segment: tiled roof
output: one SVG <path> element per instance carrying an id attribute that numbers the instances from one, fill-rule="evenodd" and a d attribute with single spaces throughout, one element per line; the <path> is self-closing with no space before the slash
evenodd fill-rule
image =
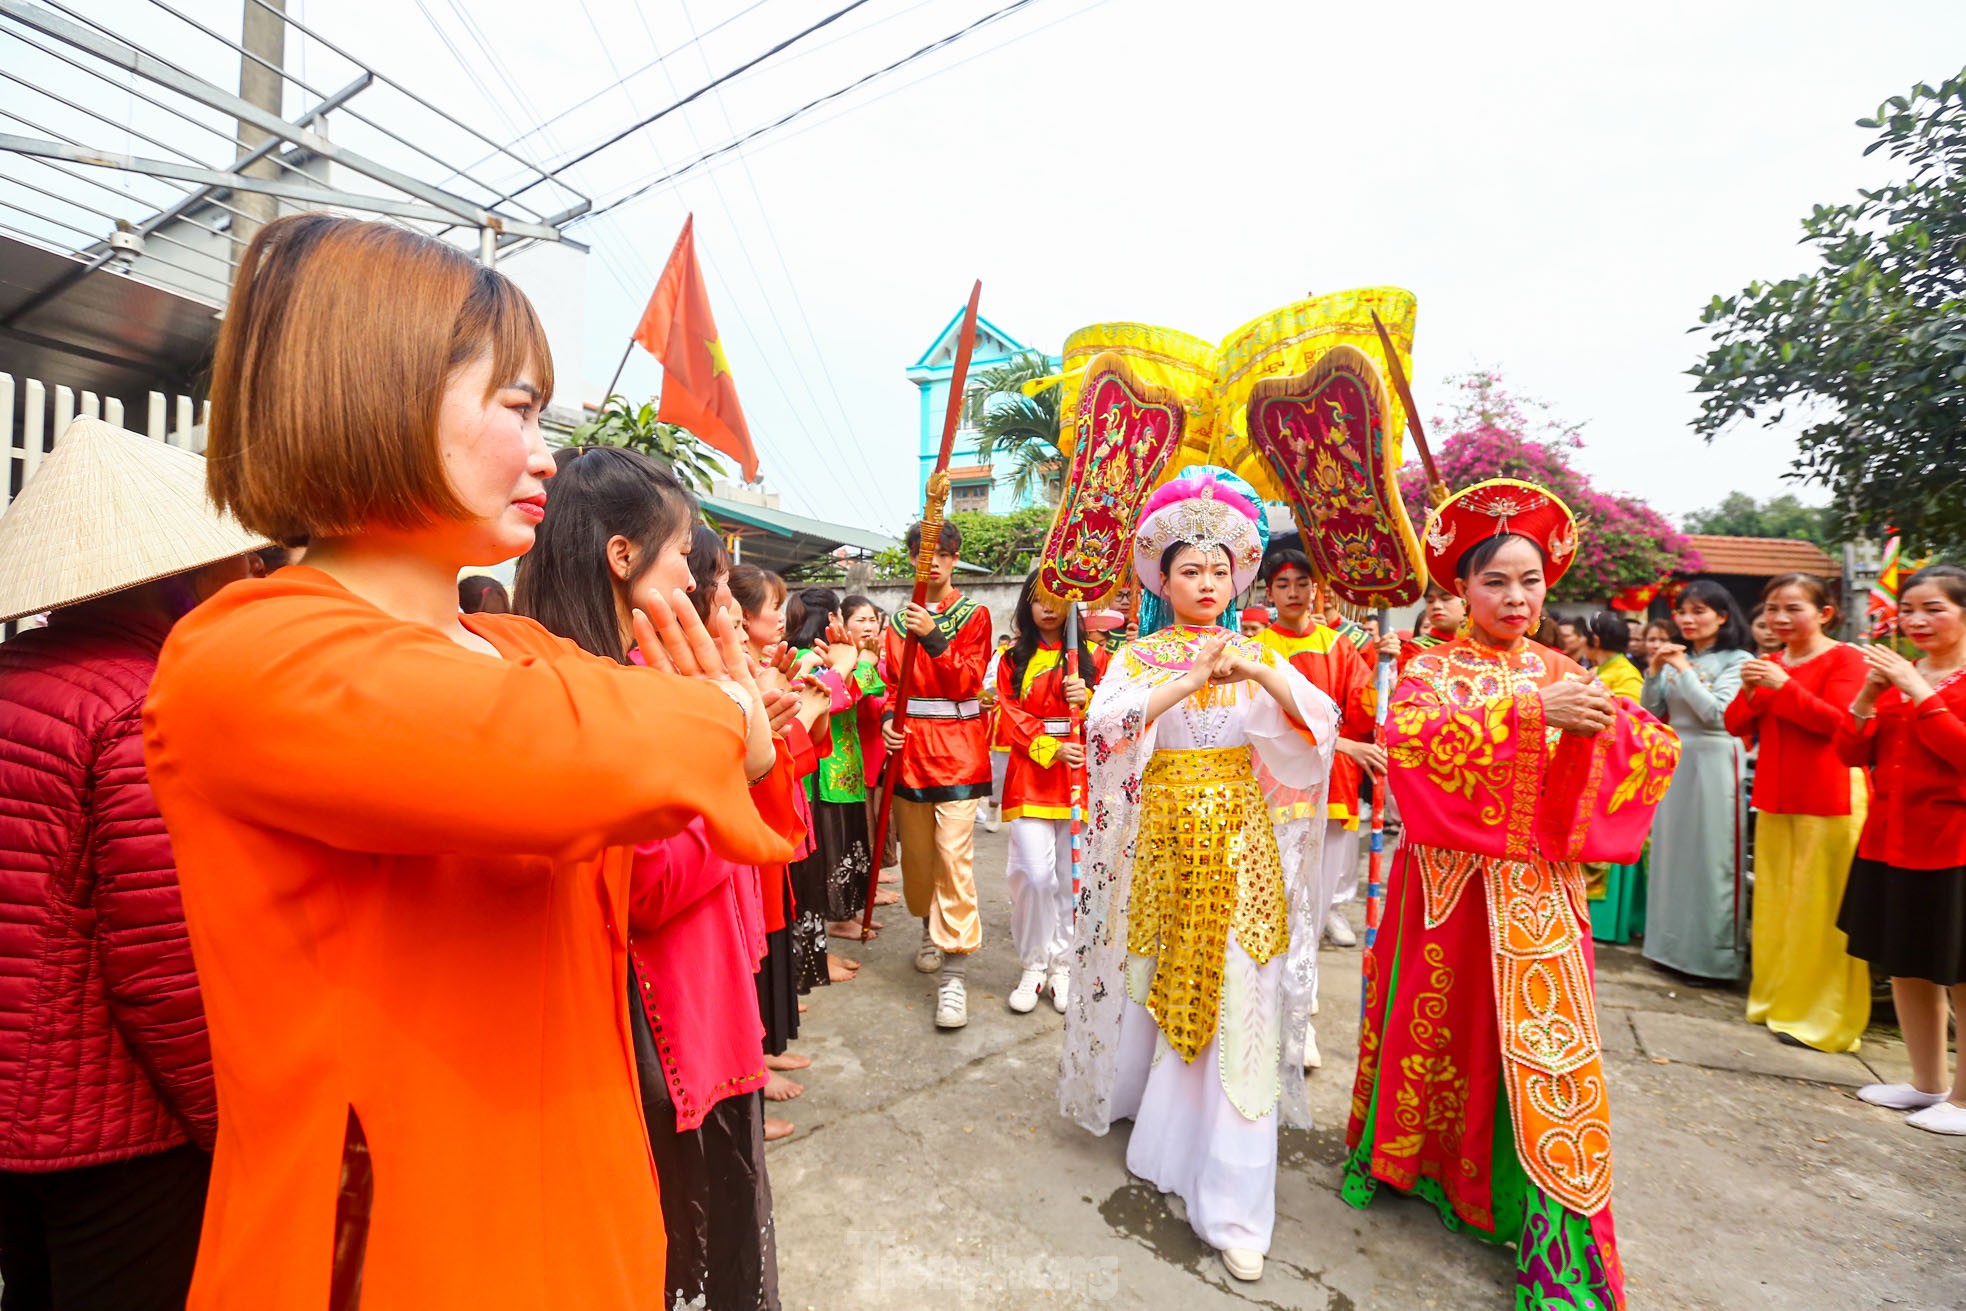
<path id="1" fill-rule="evenodd" d="M 993 476 L 993 467 L 989 465 L 953 467 L 947 471 L 952 482 L 990 480 Z"/>
<path id="2" fill-rule="evenodd" d="M 1770 577 L 1789 572 L 1804 572 L 1825 576 L 1840 575 L 1841 567 L 1837 560 L 1812 543 L 1802 540 L 1691 534 L 1687 538 L 1704 562 L 1702 573 L 1754 577 Z"/>

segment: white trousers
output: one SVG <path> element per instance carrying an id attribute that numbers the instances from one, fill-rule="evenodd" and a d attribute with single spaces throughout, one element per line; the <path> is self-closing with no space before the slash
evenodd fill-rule
<path id="1" fill-rule="evenodd" d="M 1320 928 L 1333 907 L 1354 900 L 1359 890 L 1359 860 L 1362 828 L 1347 830 L 1341 820 L 1328 820 L 1322 851 L 1322 867 L 1320 885 Z"/>
<path id="2" fill-rule="evenodd" d="M 1194 1232 L 1216 1250 L 1239 1248 L 1268 1253 L 1275 1225 L 1278 1158 L 1278 1115 L 1275 1107 L 1258 1120 L 1247 1119 L 1231 1102 L 1222 1085 L 1217 1040 L 1211 1040 L 1189 1064 L 1166 1045 L 1150 1012 L 1130 999 L 1123 1003 L 1112 1104 L 1113 1117 L 1134 1120 L 1126 1156 L 1129 1172 L 1181 1197 Z M 1266 986 L 1281 988 L 1281 957 L 1258 968 Z"/>
<path id="3" fill-rule="evenodd" d="M 1063 968 L 1069 960 L 1073 925 L 1073 892 L 1071 879 L 1070 820 L 1019 817 L 1011 821 L 1008 832 L 1007 880 L 1011 907 L 1011 931 L 1015 948 L 1024 969 Z"/>

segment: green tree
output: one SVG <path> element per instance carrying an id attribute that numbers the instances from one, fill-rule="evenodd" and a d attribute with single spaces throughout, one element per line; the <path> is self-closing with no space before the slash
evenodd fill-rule
<path id="1" fill-rule="evenodd" d="M 1832 513 L 1826 507 L 1806 506 L 1789 493 L 1760 502 L 1746 493 L 1732 492 L 1718 506 L 1689 513 L 1685 519 L 1686 530 L 1693 533 L 1744 537 L 1802 539 L 1828 550 L 1836 543 Z"/>
<path id="2" fill-rule="evenodd" d="M 656 416 L 656 405 L 652 402 L 635 405 L 619 394 L 611 394 L 592 418 L 575 427 L 567 444 L 575 446 L 614 446 L 638 451 L 670 469 L 680 481 L 702 493 L 710 492 L 714 478 L 725 474 L 719 456 L 695 434 L 677 425 L 661 422 Z"/>
<path id="3" fill-rule="evenodd" d="M 1042 548 L 1054 512 L 1046 506 L 1031 506 L 1002 515 L 977 511 L 960 511 L 947 516 L 962 532 L 961 560 L 999 574 L 1018 575 L 1030 570 Z M 905 541 L 876 555 L 876 572 L 883 578 L 913 578 L 913 560 L 907 555 Z"/>
<path id="4" fill-rule="evenodd" d="M 1038 499 L 1054 507 L 1061 495 L 1066 465 L 1059 447 L 1058 384 L 1053 384 L 1027 396 L 1023 389 L 1026 384 L 1054 373 L 1050 359 L 1041 352 L 1026 351 L 977 375 L 977 390 L 981 393 L 977 448 L 979 459 L 988 464 L 998 452 L 1013 463 L 1010 489 L 1016 500 Z"/>
<path id="5" fill-rule="evenodd" d="M 1944 549 L 1966 543 L 1966 263 L 1966 69 L 1935 88 L 1921 83 L 1907 96 L 1894 96 L 1858 125 L 1877 134 L 1864 153 L 1884 150 L 1905 169 L 1902 180 L 1840 205 L 1818 206 L 1803 222 L 1803 242 L 1821 262 L 1814 271 L 1776 283 L 1754 282 L 1734 296 L 1715 296 L 1702 315 L 1712 346 L 1692 372 L 1703 399 L 1695 429 L 1710 440 L 1740 419 L 1779 423 L 1792 414 L 1804 424 L 1792 476 L 1830 488 L 1836 509 L 1835 537 L 1876 536 L 1895 526 L 1911 547 Z"/>

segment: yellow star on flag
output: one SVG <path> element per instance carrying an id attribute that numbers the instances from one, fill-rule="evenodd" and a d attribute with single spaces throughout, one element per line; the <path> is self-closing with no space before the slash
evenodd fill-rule
<path id="1" fill-rule="evenodd" d="M 712 362 L 712 376 L 721 373 L 729 376 L 731 372 L 720 338 L 706 340 L 705 345 Z"/>

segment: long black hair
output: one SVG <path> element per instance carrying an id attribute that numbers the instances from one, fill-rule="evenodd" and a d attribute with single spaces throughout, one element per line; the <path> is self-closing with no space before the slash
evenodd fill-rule
<path id="1" fill-rule="evenodd" d="M 1675 600 L 1673 607 L 1676 613 L 1689 602 L 1697 602 L 1718 613 L 1722 620 L 1711 649 L 1716 651 L 1727 650 L 1754 651 L 1755 647 L 1750 626 L 1735 598 L 1723 585 L 1710 579 L 1698 579 L 1688 584 Z"/>
<path id="2" fill-rule="evenodd" d="M 825 639 L 830 619 L 840 608 L 840 601 L 837 593 L 826 587 L 808 587 L 792 595 L 786 605 L 786 641 L 793 649 L 806 649 Z"/>
<path id="3" fill-rule="evenodd" d="M 532 549 L 519 559 L 515 579 L 515 609 L 592 653 L 626 663 L 628 644 L 621 633 L 615 579 L 607 562 L 607 543 L 617 535 L 628 539 L 635 547 L 638 569 L 626 582 L 629 587 L 657 559 L 664 546 L 689 530 L 698 513 L 698 502 L 667 469 L 637 452 L 613 447 L 565 448 L 554 455 L 559 471 L 547 484 L 547 506 Z"/>
<path id="4" fill-rule="evenodd" d="M 694 528 L 687 556 L 687 563 L 694 585 L 690 600 L 699 617 L 707 624 L 716 601 L 719 580 L 731 571 L 730 557 L 720 534 L 706 524 L 698 523 Z"/>
<path id="5" fill-rule="evenodd" d="M 1038 574 L 1034 569 L 1027 577 L 1019 593 L 1014 613 L 1015 635 L 1007 656 L 1012 683 L 1009 689 L 999 689 L 1014 696 L 1021 687 L 1025 669 L 1034 653 L 1039 649 L 1041 641 L 1033 610 Z M 1097 674 L 1090 634 L 1082 621 L 1079 626 L 1080 651 L 1079 676 L 1089 689 L 1096 684 Z"/>

